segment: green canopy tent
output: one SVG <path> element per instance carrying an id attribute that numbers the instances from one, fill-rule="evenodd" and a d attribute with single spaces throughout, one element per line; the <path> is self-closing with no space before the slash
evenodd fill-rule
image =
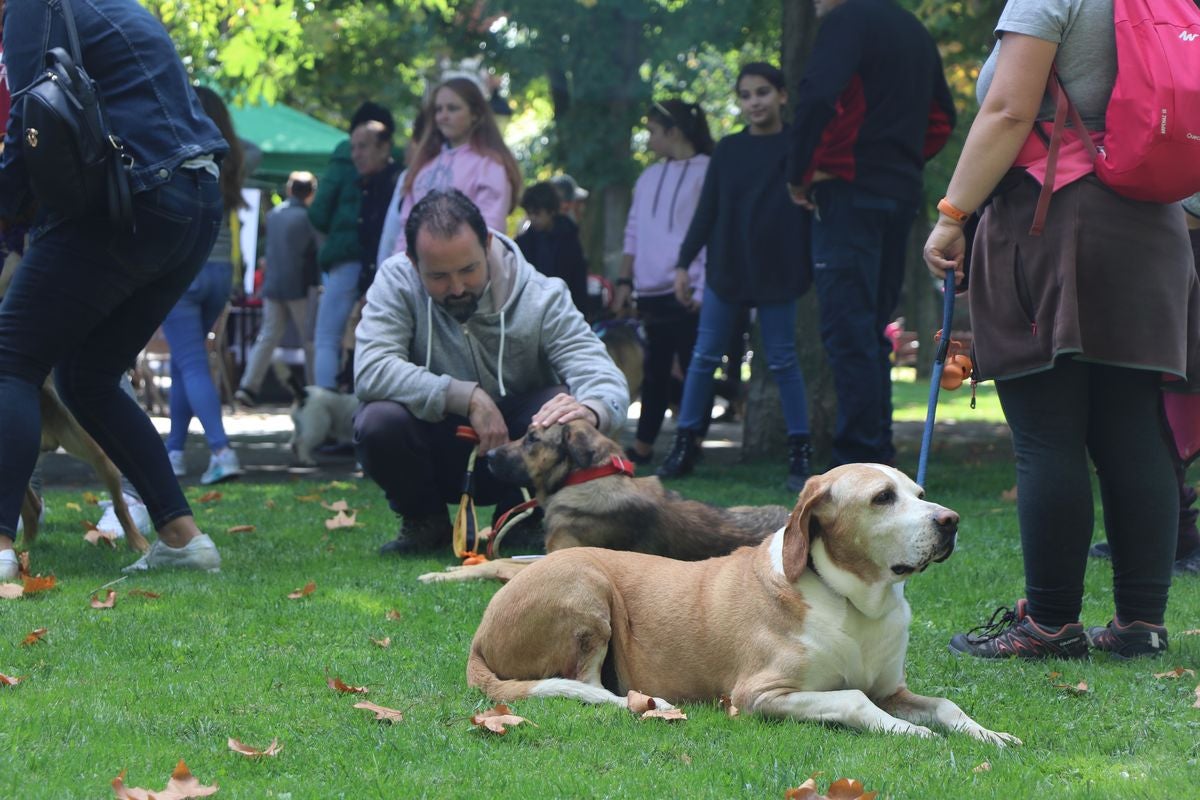
<path id="1" fill-rule="evenodd" d="M 230 111 L 238 136 L 257 145 L 263 152 L 262 162 L 251 176 L 250 184 L 265 187 L 278 187 L 285 183 L 289 172 L 306 169 L 320 178 L 336 145 L 347 139 L 347 133 L 283 104 L 274 105 L 230 106 Z"/>

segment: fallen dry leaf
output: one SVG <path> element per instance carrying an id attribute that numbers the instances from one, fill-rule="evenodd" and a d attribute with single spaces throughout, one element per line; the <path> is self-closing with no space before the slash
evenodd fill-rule
<path id="1" fill-rule="evenodd" d="M 82 499 L 87 503 L 91 505 L 99 505 L 99 500 L 98 496 L 88 490 L 82 494 Z"/>
<path id="2" fill-rule="evenodd" d="M 271 510 L 275 509 L 277 505 L 275 500 L 269 498 L 264 504 L 267 509 Z"/>
<path id="3" fill-rule="evenodd" d="M 397 621 L 401 620 L 401 615 L 399 611 L 395 609 L 390 609 L 385 615 L 388 620 Z"/>
<path id="4" fill-rule="evenodd" d="M 23 576 L 23 586 L 25 594 L 32 594 L 53 589 L 56 587 L 56 579 L 54 575 L 46 576 L 33 576 L 27 574 Z"/>
<path id="5" fill-rule="evenodd" d="M 738 716 L 740 712 L 738 708 L 734 706 L 730 697 L 726 695 L 722 695 L 719 699 L 719 706 L 724 710 L 728 717 L 732 718 Z"/>
<path id="6" fill-rule="evenodd" d="M 17 556 L 18 558 L 18 564 L 19 574 L 22 578 L 27 575 L 31 574 L 30 565 L 30 557 L 28 551 L 20 551 Z"/>
<path id="7" fill-rule="evenodd" d="M 134 589 L 128 592 L 128 596 L 134 596 L 143 597 L 147 599 L 157 599 L 161 598 L 161 594 L 141 589 Z"/>
<path id="8" fill-rule="evenodd" d="M 984 761 L 972 769 L 972 773 L 981 773 L 990 771 L 992 767 L 989 761 Z"/>
<path id="9" fill-rule="evenodd" d="M 634 713 L 640 714 L 657 707 L 654 697 L 632 690 L 627 693 L 627 708 Z"/>
<path id="10" fill-rule="evenodd" d="M 338 480 L 334 480 L 326 484 L 319 488 L 323 491 L 333 490 L 346 491 L 356 490 L 359 488 L 356 485 L 348 482 Z"/>
<path id="11" fill-rule="evenodd" d="M 16 599 L 22 596 L 24 592 L 24 588 L 22 584 L 8 583 L 0 583 L 0 599 Z"/>
<path id="12" fill-rule="evenodd" d="M 344 511 L 338 511 L 336 515 L 332 518 L 325 520 L 325 527 L 329 530 L 334 530 L 342 528 L 356 527 L 356 511 L 352 512 L 348 514 Z"/>
<path id="13" fill-rule="evenodd" d="M 245 744 L 232 737 L 228 739 L 228 745 L 229 749 L 245 756 L 253 758 L 265 756 L 275 756 L 284 748 L 279 744 L 277 739 L 273 739 L 269 746 L 264 749 L 255 748 Z"/>
<path id="14" fill-rule="evenodd" d="M 24 677 L 10 677 L 0 672 L 0 686 L 13 686 L 24 680 Z"/>
<path id="15" fill-rule="evenodd" d="M 369 691 L 368 687 L 361 687 L 346 685 L 340 678 L 332 677 L 327 677 L 327 685 L 333 690 L 340 693 L 361 694 L 365 694 Z"/>
<path id="16" fill-rule="evenodd" d="M 102 601 L 97 598 L 97 595 L 92 594 L 90 604 L 93 609 L 110 609 L 114 607 L 116 596 L 117 594 L 115 590 L 109 589 L 106 596 L 106 599 Z"/>
<path id="17" fill-rule="evenodd" d="M 216 785 L 204 786 L 191 774 L 182 758 L 175 768 L 165 788 L 159 792 L 137 787 L 124 787 L 125 770 L 111 781 L 117 800 L 188 800 L 213 795 L 219 790 Z"/>
<path id="18" fill-rule="evenodd" d="M 1074 685 L 1066 684 L 1053 684 L 1053 688 L 1062 689 L 1075 696 L 1081 696 L 1089 692 L 1089 688 L 1087 683 L 1082 681 Z"/>
<path id="19" fill-rule="evenodd" d="M 798 787 L 785 790 L 785 800 L 874 800 L 879 792 L 865 792 L 863 784 L 855 779 L 842 778 L 830 785 L 827 796 L 818 793 L 815 777 L 811 777 Z"/>
<path id="20" fill-rule="evenodd" d="M 372 637 L 369 637 L 371 642 L 377 646 L 381 648 L 389 648 L 391 643 L 390 637 L 385 637 L 382 639 L 376 639 Z"/>
<path id="21" fill-rule="evenodd" d="M 207 503 L 221 500 L 223 496 L 221 492 L 213 490 L 200 495 L 197 499 L 197 503 Z"/>
<path id="22" fill-rule="evenodd" d="M 1011 489 L 1003 491 L 1001 495 L 1002 500 L 1009 502 L 1016 502 L 1018 498 L 1018 491 L 1016 486 L 1014 485 Z"/>
<path id="23" fill-rule="evenodd" d="M 338 500 L 332 503 L 328 503 L 322 502 L 321 505 L 328 510 L 337 512 L 338 511 L 349 511 L 350 507 L 346 501 L 344 499 Z"/>
<path id="24" fill-rule="evenodd" d="M 65 507 L 70 510 L 77 512 L 82 512 L 82 507 L 77 503 L 72 501 L 65 504 Z"/>
<path id="25" fill-rule="evenodd" d="M 1169 678 L 1176 679 L 1188 675 L 1195 677 L 1196 673 L 1194 669 L 1179 667 L 1173 669 L 1165 672 L 1158 673 L 1154 673 L 1153 677 L 1157 679 Z"/>
<path id="26" fill-rule="evenodd" d="M 256 526 L 248 524 L 244 524 L 242 525 L 235 525 L 227 528 L 226 533 L 231 534 L 255 532 Z"/>
<path id="27" fill-rule="evenodd" d="M 82 538 L 92 546 L 97 546 L 102 543 L 113 549 L 116 549 L 116 534 L 110 531 L 102 531 L 91 526 Z"/>
<path id="28" fill-rule="evenodd" d="M 48 633 L 48 629 L 43 627 L 44 628 L 38 628 L 29 633 L 21 642 L 21 646 L 29 646 L 40 642 L 44 636 Z"/>
<path id="29" fill-rule="evenodd" d="M 316 502 L 322 499 L 320 494 L 315 493 L 307 495 L 301 495 L 295 496 L 295 500 L 302 502 Z"/>
<path id="30" fill-rule="evenodd" d="M 646 711 L 641 714 L 639 719 L 649 719 L 651 718 L 662 719 L 669 722 L 674 721 L 687 720 L 686 714 L 678 709 L 663 709 L 655 708 Z"/>
<path id="31" fill-rule="evenodd" d="M 368 702 L 363 702 L 355 703 L 353 707 L 367 710 L 375 713 L 375 720 L 394 723 L 403 721 L 403 716 L 401 711 L 384 707 Z"/>
<path id="32" fill-rule="evenodd" d="M 506 726 L 515 726 L 525 723 L 538 727 L 535 723 L 519 716 L 513 715 L 510 708 L 505 704 L 499 704 L 491 709 L 476 714 L 471 717 L 472 724 L 490 731 L 499 735 L 504 735 L 507 731 Z"/>
<path id="33" fill-rule="evenodd" d="M 293 591 L 287 595 L 287 599 L 299 599 L 315 593 L 316 585 L 314 581 L 310 581 L 302 587 Z"/>

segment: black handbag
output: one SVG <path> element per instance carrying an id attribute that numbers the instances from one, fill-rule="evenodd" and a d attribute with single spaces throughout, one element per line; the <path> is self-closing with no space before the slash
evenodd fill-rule
<path id="1" fill-rule="evenodd" d="M 71 53 L 57 47 L 46 52 L 46 70 L 13 99 L 22 102 L 23 153 L 33 194 L 44 207 L 67 218 L 106 218 L 115 226 L 126 230 L 133 226 L 133 205 L 128 170 L 132 163 L 120 138 L 113 133 L 96 85 L 83 68 L 80 44 L 69 0 L 61 0 Z"/>

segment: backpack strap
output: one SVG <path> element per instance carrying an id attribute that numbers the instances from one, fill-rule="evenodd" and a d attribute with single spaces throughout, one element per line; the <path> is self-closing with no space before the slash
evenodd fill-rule
<path id="1" fill-rule="evenodd" d="M 1094 162 L 1098 157 L 1099 153 L 1076 107 L 1071 101 L 1058 75 L 1056 67 L 1052 66 L 1047 82 L 1047 92 L 1055 103 L 1055 114 L 1053 126 L 1047 144 L 1047 157 L 1044 177 L 1035 210 L 1034 218 L 1029 232 L 1029 236 L 1040 236 L 1043 232 L 1054 187 L 1059 152 L 1068 117 Z M 1044 140 L 1044 134 L 1035 121 L 1035 129 Z"/>
<path id="2" fill-rule="evenodd" d="M 73 11 L 69 0 L 60 0 L 60 3 L 65 24 L 71 55 L 78 66 L 83 67 L 83 62 L 81 51 L 81 47 L 78 35 Z"/>

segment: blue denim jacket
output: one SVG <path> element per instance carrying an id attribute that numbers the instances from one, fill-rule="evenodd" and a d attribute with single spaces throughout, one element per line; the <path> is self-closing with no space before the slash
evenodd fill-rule
<path id="1" fill-rule="evenodd" d="M 164 27 L 135 0 L 71 0 L 85 68 L 100 89 L 114 133 L 121 137 L 133 162 L 131 178 L 133 192 L 143 192 L 166 182 L 177 167 L 186 160 L 208 152 L 220 158 L 229 148 L 215 125 L 208 119 L 190 86 L 186 72 Z M 45 51 L 55 46 L 70 50 L 60 0 L 9 0 L 5 3 L 3 49 L 13 101 L 0 168 L 0 215 L 10 216 L 21 210 L 29 194 L 27 174 L 22 156 L 21 92 L 43 71 Z"/>

